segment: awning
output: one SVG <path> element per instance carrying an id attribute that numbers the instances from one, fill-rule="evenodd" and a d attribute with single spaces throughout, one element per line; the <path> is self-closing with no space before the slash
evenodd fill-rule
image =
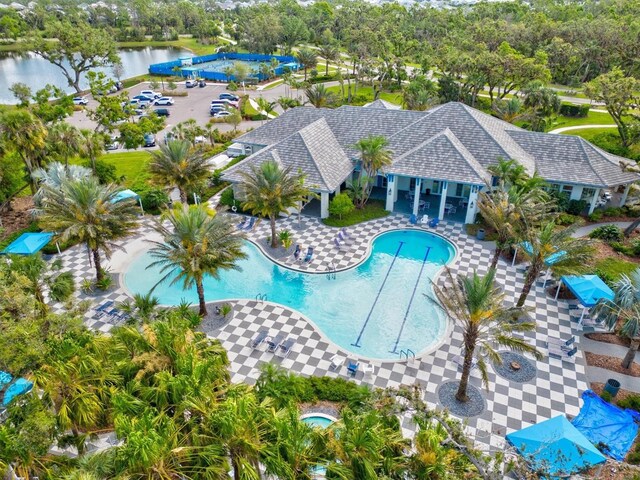
<path id="1" fill-rule="evenodd" d="M 51 240 L 55 234 L 48 232 L 31 232 L 29 233 L 23 233 L 0 253 L 5 254 L 9 254 L 30 255 L 36 253 L 46 246 Z"/>
<path id="2" fill-rule="evenodd" d="M 532 469 L 541 475 L 552 478 L 565 477 L 606 461 L 606 457 L 599 452 L 591 442 L 563 416 L 559 416 L 507 435 L 507 439 L 525 459 Z"/>
<path id="3" fill-rule="evenodd" d="M 136 199 L 139 204 L 141 209 L 143 210 L 142 202 L 141 201 L 141 197 L 135 192 L 129 189 L 124 190 L 120 191 L 115 195 L 111 201 L 112 203 L 116 203 L 128 199 Z"/>
<path id="4" fill-rule="evenodd" d="M 577 298 L 583 306 L 588 307 L 595 306 L 600 299 L 613 300 L 615 296 L 614 292 L 604 282 L 598 275 L 584 275 L 582 276 L 563 276 L 561 280 Z"/>

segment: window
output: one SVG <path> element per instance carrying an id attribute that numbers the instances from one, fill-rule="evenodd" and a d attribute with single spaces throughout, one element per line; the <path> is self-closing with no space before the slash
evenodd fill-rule
<path id="1" fill-rule="evenodd" d="M 433 183 L 433 185 L 431 193 L 434 194 L 440 194 L 441 184 L 441 182 L 436 180 L 434 180 Z"/>
<path id="2" fill-rule="evenodd" d="M 388 180 L 387 177 L 383 176 L 378 176 L 378 186 L 386 189 L 388 184 Z"/>
<path id="3" fill-rule="evenodd" d="M 595 189 L 591 188 L 583 188 L 581 199 L 584 200 L 591 201 L 595 193 Z"/>

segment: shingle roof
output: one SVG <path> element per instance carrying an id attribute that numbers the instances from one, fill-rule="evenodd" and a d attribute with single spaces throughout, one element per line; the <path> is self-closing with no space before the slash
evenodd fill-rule
<path id="1" fill-rule="evenodd" d="M 331 192 L 335 190 L 353 170 L 353 163 L 341 147 L 327 124 L 326 119 L 321 118 L 296 132 L 280 142 L 260 150 L 246 159 L 224 172 L 223 179 L 233 181 L 242 181 L 239 171 L 246 171 L 250 165 L 259 165 L 266 161 L 274 160 L 286 167 L 291 167 L 293 172 L 301 171 L 306 174 L 305 185 L 314 190 Z"/>
<path id="2" fill-rule="evenodd" d="M 401 109 L 401 106 L 399 105 L 394 104 L 381 99 L 379 99 L 365 105 L 363 106 L 366 108 L 375 108 L 382 109 L 397 110 Z"/>
<path id="3" fill-rule="evenodd" d="M 636 181 L 640 178 L 638 174 L 624 171 L 620 166 L 621 162 L 630 162 L 629 160 L 608 153 L 596 147 L 580 137 L 569 135 L 554 135 L 520 130 L 508 132 L 510 136 L 525 149 L 534 154 L 536 169 L 542 177 L 549 181 L 581 184 L 596 187 L 609 187 Z"/>
<path id="4" fill-rule="evenodd" d="M 329 112 L 327 109 L 319 109 L 308 107 L 297 107 L 299 108 L 290 109 L 281 115 L 267 122 L 258 128 L 247 133 L 237 138 L 236 142 L 266 146 L 271 145 L 280 141 L 322 117 Z"/>

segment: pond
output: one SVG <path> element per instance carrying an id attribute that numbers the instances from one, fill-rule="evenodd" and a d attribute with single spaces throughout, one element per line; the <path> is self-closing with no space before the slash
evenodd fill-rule
<path id="1" fill-rule="evenodd" d="M 32 52 L 0 52 L 0 104 L 13 104 L 18 103 L 8 88 L 13 84 L 19 82 L 27 84 L 34 91 L 43 87 L 47 84 L 52 84 L 62 88 L 69 93 L 73 93 L 73 88 L 69 87 L 65 78 L 60 69 Z M 147 73 L 150 64 L 169 61 L 192 56 L 190 52 L 179 48 L 167 47 L 145 47 L 147 48 L 125 49 L 118 50 L 124 70 L 123 79 Z M 103 70 L 108 76 L 113 77 L 112 67 L 106 67 L 98 70 Z M 88 88 L 88 83 L 84 77 L 80 87 Z"/>

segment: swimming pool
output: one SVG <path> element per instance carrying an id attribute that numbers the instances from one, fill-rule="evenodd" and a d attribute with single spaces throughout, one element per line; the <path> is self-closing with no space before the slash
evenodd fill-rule
<path id="1" fill-rule="evenodd" d="M 298 311 L 313 322 L 328 338 L 344 349 L 359 356 L 380 359 L 398 359 L 400 351 L 409 349 L 417 354 L 436 346 L 443 338 L 447 330 L 447 321 L 431 299 L 431 281 L 442 267 L 455 258 L 455 248 L 449 241 L 431 233 L 413 230 L 396 230 L 379 235 L 373 242 L 369 257 L 357 267 L 333 275 L 300 273 L 280 266 L 271 261 L 252 243 L 247 242 L 244 248 L 249 257 L 237 263 L 243 271 L 221 271 L 219 281 L 207 276 L 204 283 L 207 301 L 217 301 L 227 299 L 254 299 L 257 294 L 267 294 L 268 300 L 284 305 Z M 147 293 L 161 277 L 158 268 L 147 268 L 153 260 L 146 251 L 133 261 L 124 275 L 124 284 L 131 293 Z M 173 286 L 166 282 L 157 286 L 154 293 L 164 305 L 178 305 L 183 299 L 196 304 L 198 299 L 195 289 L 184 291 L 179 284 Z"/>
<path id="2" fill-rule="evenodd" d="M 305 423 L 313 427 L 317 427 L 326 428 L 334 422 L 334 420 L 322 414 L 313 414 L 301 417 L 301 420 Z"/>

